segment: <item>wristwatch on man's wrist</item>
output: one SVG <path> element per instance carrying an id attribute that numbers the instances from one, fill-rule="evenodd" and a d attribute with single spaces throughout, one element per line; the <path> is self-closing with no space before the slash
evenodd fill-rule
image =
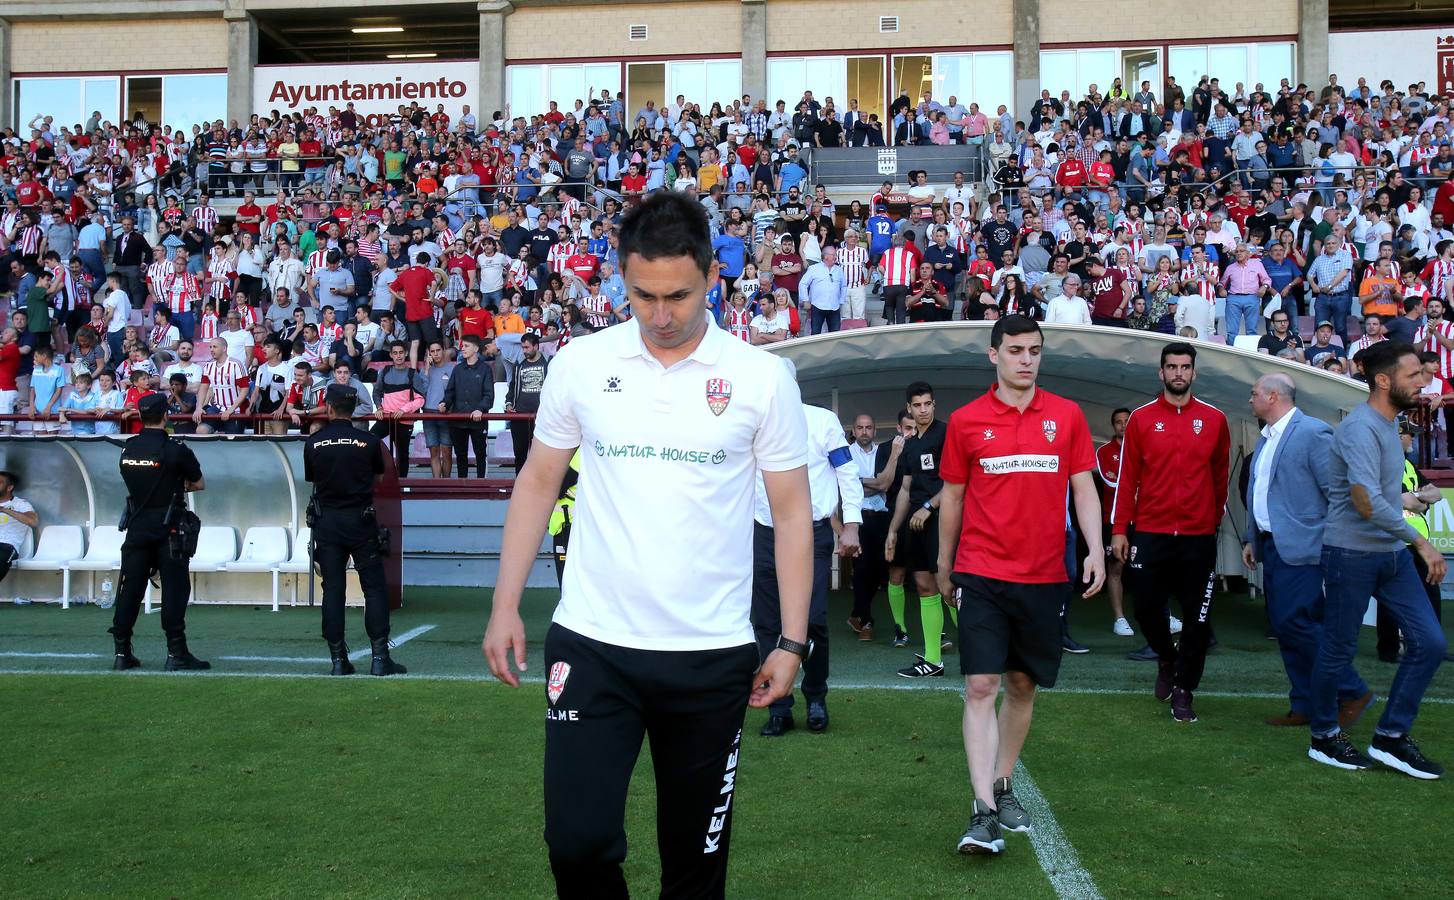
<path id="1" fill-rule="evenodd" d="M 811 640 L 805 643 L 792 640 L 780 635 L 776 645 L 776 649 L 780 649 L 799 656 L 804 662 L 811 656 L 814 644 Z"/>

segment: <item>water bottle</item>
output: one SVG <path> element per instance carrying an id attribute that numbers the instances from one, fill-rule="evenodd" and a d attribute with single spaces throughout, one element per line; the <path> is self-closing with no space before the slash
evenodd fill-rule
<path id="1" fill-rule="evenodd" d="M 108 609 L 112 607 L 114 603 L 114 585 L 112 580 L 109 576 L 104 578 L 101 587 L 101 592 L 97 599 L 97 605 L 104 609 Z"/>

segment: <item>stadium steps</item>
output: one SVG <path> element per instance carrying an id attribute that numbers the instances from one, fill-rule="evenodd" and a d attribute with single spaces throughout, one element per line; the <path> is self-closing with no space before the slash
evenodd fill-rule
<path id="1" fill-rule="evenodd" d="M 494 584 L 498 573 L 500 551 L 507 501 L 471 499 L 409 499 L 403 505 L 403 551 L 406 584 L 434 586 L 477 586 Z M 527 580 L 527 587 L 554 587 L 556 583 L 552 551 L 548 535 L 542 543 L 536 562 Z"/>

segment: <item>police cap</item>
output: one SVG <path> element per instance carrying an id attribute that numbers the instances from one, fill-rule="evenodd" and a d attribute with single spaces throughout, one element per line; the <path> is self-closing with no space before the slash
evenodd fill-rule
<path id="1" fill-rule="evenodd" d="M 143 417 L 151 418 L 165 413 L 167 409 L 167 400 L 165 395 L 153 393 L 143 397 L 138 402 L 138 411 Z"/>
<path id="2" fill-rule="evenodd" d="M 353 402 L 357 402 L 357 390 L 350 385 L 334 383 L 328 386 L 326 392 L 326 402 L 332 403 Z"/>

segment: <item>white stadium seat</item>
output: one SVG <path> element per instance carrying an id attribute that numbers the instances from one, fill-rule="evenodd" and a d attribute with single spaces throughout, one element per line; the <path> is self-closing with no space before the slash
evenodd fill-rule
<path id="1" fill-rule="evenodd" d="M 1238 335 L 1234 340 L 1233 346 L 1237 349 L 1252 352 L 1257 352 L 1260 336 L 1256 335 Z"/>
<path id="2" fill-rule="evenodd" d="M 194 572 L 212 572 L 221 571 L 227 564 L 236 560 L 238 551 L 236 530 L 227 526 L 203 526 L 200 530 L 196 552 L 189 563 L 189 571 Z"/>
<path id="3" fill-rule="evenodd" d="M 95 526 L 91 532 L 89 544 L 83 557 L 71 561 L 66 564 L 65 589 L 68 593 L 70 571 L 86 571 L 92 573 L 89 596 L 97 596 L 95 572 L 120 572 L 121 548 L 125 535 L 115 526 Z M 119 574 L 116 583 L 116 590 L 119 591 Z M 63 607 L 68 606 L 68 597 L 63 602 Z"/>
<path id="4" fill-rule="evenodd" d="M 53 525 L 43 527 L 38 545 L 32 554 L 26 555 L 22 550 L 22 556 L 14 565 L 18 570 L 29 571 L 59 572 L 62 576 L 62 587 L 61 602 L 63 608 L 69 608 L 69 564 L 85 555 L 84 529 L 77 525 Z"/>
<path id="5" fill-rule="evenodd" d="M 293 542 L 291 555 L 288 560 L 277 566 L 277 573 L 301 576 L 309 574 L 309 544 L 311 540 L 311 529 L 305 526 L 299 529 Z M 298 595 L 298 579 L 294 579 L 291 604 L 296 606 Z"/>
<path id="6" fill-rule="evenodd" d="M 273 611 L 278 611 L 279 579 L 279 566 L 287 562 L 289 555 L 289 543 L 287 529 L 279 526 L 251 527 L 244 537 L 242 550 L 237 560 L 226 564 L 223 568 L 229 572 L 254 573 L 269 573 L 271 577 Z"/>

